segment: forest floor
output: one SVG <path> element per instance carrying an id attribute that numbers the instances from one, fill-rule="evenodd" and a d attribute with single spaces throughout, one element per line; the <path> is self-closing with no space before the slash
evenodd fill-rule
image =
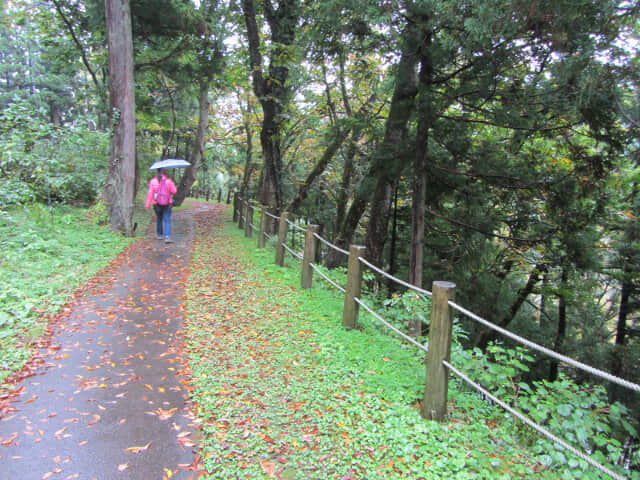
<path id="1" fill-rule="evenodd" d="M 187 209 L 174 211 L 174 245 L 155 240 L 150 224 L 146 238 L 135 242 L 76 294 L 50 325 L 48 338 L 43 342 L 11 396 L 0 397 L 0 480 L 93 479 L 121 479 L 272 478 L 281 479 L 430 478 L 473 479 L 551 478 L 492 418 L 491 411 L 468 404 L 470 395 L 452 390 L 450 424 L 423 421 L 417 403 L 424 380 L 424 368 L 416 368 L 416 355 L 390 342 L 387 335 L 366 324 L 349 332 L 340 327 L 341 301 L 331 290 L 298 291 L 299 269 L 273 266 L 273 249 L 255 249 L 255 239 L 244 239 L 238 229 L 230 231 L 227 207 L 192 202 Z"/>

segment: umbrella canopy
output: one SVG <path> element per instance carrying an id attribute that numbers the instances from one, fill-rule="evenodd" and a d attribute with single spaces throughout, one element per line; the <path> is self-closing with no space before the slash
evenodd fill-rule
<path id="1" fill-rule="evenodd" d="M 180 159 L 167 159 L 155 162 L 149 169 L 150 170 L 164 169 L 173 168 L 181 168 L 186 167 L 191 165 L 190 163 L 184 160 Z"/>

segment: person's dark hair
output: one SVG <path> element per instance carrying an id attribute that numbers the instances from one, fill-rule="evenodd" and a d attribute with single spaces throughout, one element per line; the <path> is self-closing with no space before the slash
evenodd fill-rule
<path id="1" fill-rule="evenodd" d="M 164 169 L 160 168 L 157 171 L 157 177 L 160 179 L 162 175 L 162 174 L 164 171 Z"/>

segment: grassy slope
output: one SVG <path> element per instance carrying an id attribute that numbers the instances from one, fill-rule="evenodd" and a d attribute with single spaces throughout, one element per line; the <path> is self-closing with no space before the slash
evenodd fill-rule
<path id="1" fill-rule="evenodd" d="M 131 241 L 103 227 L 94 224 L 88 217 L 86 208 L 58 207 L 51 210 L 39 204 L 28 207 L 16 206 L 0 212 L 0 278 L 5 279 L 5 286 L 0 291 L 0 382 L 20 369 L 30 357 L 29 346 L 43 334 L 47 318 L 56 313 L 67 301 L 76 288 L 84 284 L 101 269 L 110 263 Z"/>
<path id="2" fill-rule="evenodd" d="M 361 313 L 361 329 L 346 332 L 341 326 L 342 305 L 339 294 L 319 286 L 309 291 L 299 290 L 299 268 L 278 268 L 273 263 L 273 249 L 257 250 L 254 239 L 246 239 L 228 220 L 222 234 L 200 236 L 193 258 L 193 275 L 188 294 L 188 309 L 191 321 L 188 334 L 195 385 L 194 395 L 204 421 L 205 463 L 213 478 L 381 478 L 469 479 L 560 478 L 558 473 L 544 472 L 526 461 L 527 452 L 516 446 L 508 424 L 502 427 L 492 419 L 504 417 L 468 392 L 460 392 L 452 382 L 450 397 L 452 409 L 449 424 L 423 421 L 416 404 L 424 384 L 424 370 L 416 353 L 377 328 Z"/>

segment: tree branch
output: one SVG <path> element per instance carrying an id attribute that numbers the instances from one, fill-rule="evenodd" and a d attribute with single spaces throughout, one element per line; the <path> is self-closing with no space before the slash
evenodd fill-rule
<path id="1" fill-rule="evenodd" d="M 80 51 L 83 63 L 90 74 L 95 85 L 98 89 L 100 87 L 100 83 L 98 81 L 95 73 L 92 69 L 90 65 L 87 57 L 83 47 L 81 43 L 77 37 L 73 28 L 73 26 L 62 10 L 59 0 L 53 0 L 56 10 L 67 27 L 70 34 L 74 42 Z"/>

